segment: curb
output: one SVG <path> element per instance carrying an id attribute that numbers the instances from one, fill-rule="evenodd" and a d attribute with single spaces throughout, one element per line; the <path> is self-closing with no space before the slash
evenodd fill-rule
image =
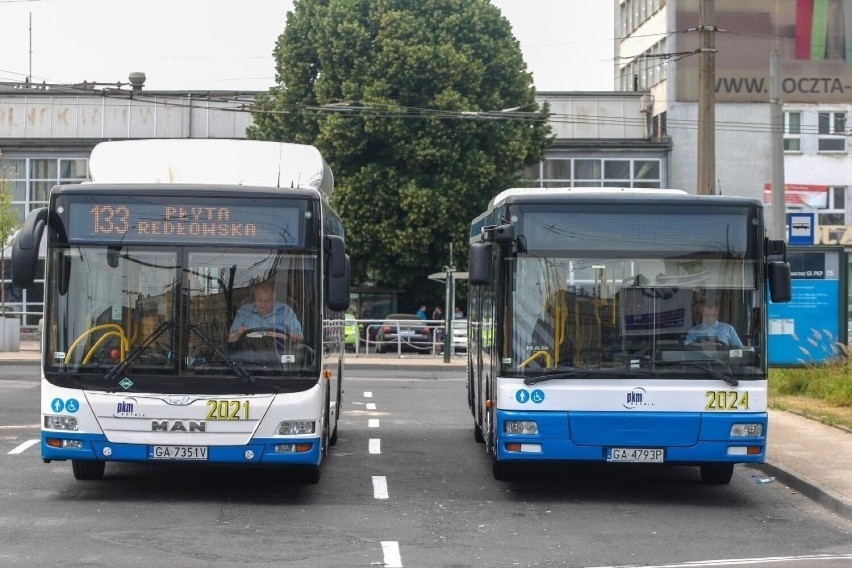
<path id="1" fill-rule="evenodd" d="M 748 463 L 747 467 L 759 470 L 768 475 L 773 476 L 777 480 L 845 519 L 852 521 L 852 504 L 837 492 L 805 476 L 767 461 L 766 463 Z"/>

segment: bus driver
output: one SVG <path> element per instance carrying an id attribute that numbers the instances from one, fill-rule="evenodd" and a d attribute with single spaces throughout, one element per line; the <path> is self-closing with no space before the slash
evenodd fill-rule
<path id="1" fill-rule="evenodd" d="M 264 281 L 252 287 L 254 302 L 243 305 L 238 309 L 228 337 L 228 342 L 236 342 L 242 339 L 248 329 L 262 329 L 266 330 L 265 336 L 297 342 L 302 342 L 302 327 L 294 311 L 286 304 L 276 301 L 274 297 L 274 287 L 270 282 Z"/>
<path id="2" fill-rule="evenodd" d="M 718 306 L 708 304 L 704 306 L 702 314 L 702 322 L 693 327 L 687 334 L 685 344 L 706 342 L 723 344 L 733 348 L 742 348 L 743 344 L 733 326 L 718 320 L 719 309 Z"/>

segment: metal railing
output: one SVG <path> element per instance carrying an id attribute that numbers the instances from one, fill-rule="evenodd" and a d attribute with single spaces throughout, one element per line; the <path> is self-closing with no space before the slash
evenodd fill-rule
<path id="1" fill-rule="evenodd" d="M 445 322 L 441 320 L 425 320 L 347 319 L 344 324 L 349 328 L 355 324 L 357 331 L 354 346 L 354 351 L 356 355 L 395 352 L 397 356 L 402 357 L 404 353 L 418 353 L 436 357 L 442 355 L 444 346 L 444 336 L 446 332 Z M 463 355 L 467 348 L 467 338 L 465 334 L 463 341 L 451 339 L 450 344 L 454 354 Z M 417 333 L 407 333 L 403 332 L 413 327 L 428 329 L 428 338 L 417 337 Z M 383 328 L 390 328 L 389 332 L 382 336 L 391 336 L 391 339 L 380 339 L 380 332 Z M 347 330 L 346 334 L 347 338 L 351 332 Z"/>

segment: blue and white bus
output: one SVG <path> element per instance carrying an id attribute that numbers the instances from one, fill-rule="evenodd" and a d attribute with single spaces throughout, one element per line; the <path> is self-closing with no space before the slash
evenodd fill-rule
<path id="1" fill-rule="evenodd" d="M 678 190 L 582 189 L 508 189 L 494 198 L 485 212 L 473 221 L 470 234 L 468 399 L 474 420 L 474 438 L 486 444 L 497 480 L 512 477 L 517 463 L 561 460 L 698 465 L 706 483 L 728 483 L 736 462 L 762 462 L 766 455 L 767 401 L 767 288 L 776 303 L 789 300 L 791 284 L 784 243 L 766 239 L 762 203 L 744 198 L 690 195 Z M 697 334 L 705 309 L 725 324 L 711 322 L 718 333 Z"/>
<path id="2" fill-rule="evenodd" d="M 100 479 L 108 462 L 186 462 L 295 466 L 309 483 L 319 481 L 321 461 L 337 439 L 343 372 L 343 311 L 349 304 L 348 266 L 342 223 L 327 201 L 333 187 L 332 173 L 318 151 L 310 146 L 269 142 L 222 140 L 142 140 L 101 143 L 94 149 L 90 162 L 91 182 L 52 188 L 48 207 L 30 212 L 13 246 L 13 285 L 30 287 L 38 268 L 39 242 L 46 231 L 45 292 L 41 402 L 41 454 L 45 462 L 70 460 L 76 479 Z M 273 302 L 236 333 L 235 317 L 242 306 L 254 310 L 252 292 L 260 287 L 273 295 Z"/>

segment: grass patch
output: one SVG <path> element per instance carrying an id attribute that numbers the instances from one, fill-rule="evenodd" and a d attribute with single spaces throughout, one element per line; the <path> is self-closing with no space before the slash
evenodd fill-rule
<path id="1" fill-rule="evenodd" d="M 837 425 L 852 429 L 852 358 L 849 346 L 838 345 L 838 356 L 830 362 L 818 365 L 809 365 L 799 368 L 774 368 L 769 370 L 769 405 L 773 408 L 795 412 L 828 424 Z"/>

